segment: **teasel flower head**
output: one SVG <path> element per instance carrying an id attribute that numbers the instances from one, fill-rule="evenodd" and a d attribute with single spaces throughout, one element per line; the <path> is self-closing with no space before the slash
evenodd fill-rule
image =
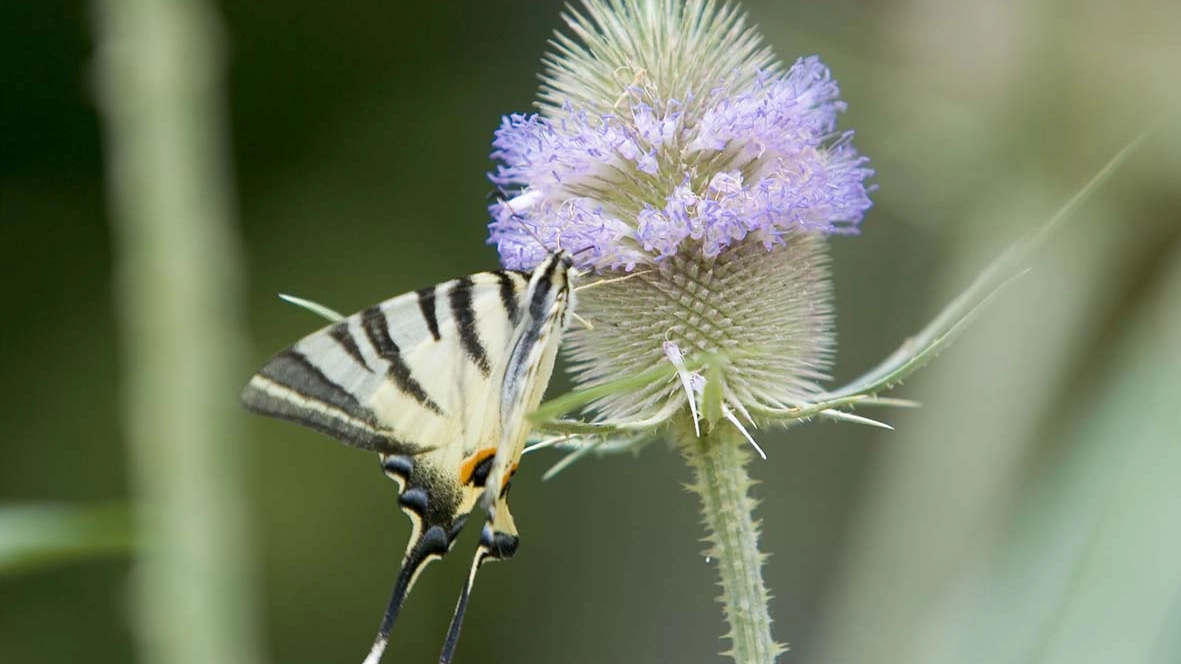
<path id="1" fill-rule="evenodd" d="M 827 252 L 828 235 L 854 233 L 870 205 L 867 161 L 852 146 L 852 132 L 837 130 L 837 115 L 846 108 L 828 68 L 814 55 L 783 68 L 736 7 L 705 0 L 585 0 L 583 9 L 566 14 L 568 33 L 557 35 L 545 60 L 538 113 L 507 116 L 495 135 L 493 156 L 499 163 L 491 178 L 505 195 L 492 208 L 491 238 L 507 268 L 530 269 L 557 246 L 574 253 L 577 266 L 605 284 L 579 292 L 578 312 L 591 326 L 568 332 L 568 356 L 578 386 L 596 386 L 664 364 L 680 374 L 599 397 L 591 406 L 600 422 L 662 422 L 682 412 L 713 427 L 721 418 L 753 424 L 764 414 L 804 403 L 817 394 L 833 351 L 831 288 Z"/>
<path id="2" fill-rule="evenodd" d="M 494 139 L 495 181 L 504 198 L 492 206 L 491 238 L 507 268 L 530 269 L 555 248 L 569 251 L 583 274 L 576 311 L 587 323 L 569 330 L 565 346 L 577 389 L 542 405 L 530 418 L 545 437 L 533 449 L 555 444 L 572 451 L 550 474 L 590 452 L 627 450 L 659 436 L 673 441 L 693 474 L 686 487 L 699 497 L 709 557 L 718 573 L 730 655 L 737 664 L 767 664 L 786 649 L 773 638 L 752 485 L 746 466 L 760 448 L 754 428 L 818 417 L 891 428 L 886 424 L 852 412 L 855 407 L 915 407 L 916 401 L 882 396 L 949 346 L 979 312 L 1026 271 L 1034 251 L 1147 137 L 1143 135 L 1124 148 L 1039 231 L 1005 251 L 931 321 L 881 362 L 843 386 L 821 388 L 834 351 L 832 294 L 826 246 L 830 235 L 855 233 L 871 205 L 868 161 L 853 148 L 851 132 L 837 130 L 837 117 L 845 108 L 828 68 L 816 57 L 802 58 L 782 67 L 734 6 L 716 0 L 586 0 L 565 16 L 568 32 L 557 36 L 545 61 L 538 113 L 505 117 Z M 591 416 L 592 423 L 563 417 L 578 409 Z"/>
<path id="3" fill-rule="evenodd" d="M 694 474 L 688 487 L 699 496 L 710 559 L 717 559 L 731 655 L 738 664 L 771 662 L 786 648 L 773 639 L 749 477 L 745 467 L 752 449 L 764 454 L 751 431 L 767 423 L 789 424 L 812 412 L 852 418 L 829 407 L 820 386 L 833 353 L 832 311 L 827 236 L 854 233 L 870 205 L 867 160 L 852 147 L 852 133 L 837 130 L 837 116 L 844 108 L 836 82 L 818 57 L 805 57 L 783 68 L 736 7 L 711 0 L 583 0 L 583 9 L 566 14 L 568 33 L 557 35 L 546 58 L 538 113 L 508 116 L 495 134 L 493 157 L 500 162 L 491 177 L 504 195 L 492 208 L 491 238 L 507 268 L 530 269 L 557 247 L 570 252 L 584 277 L 576 311 L 587 323 L 569 330 L 565 347 L 577 388 L 571 401 L 591 415 L 592 423 L 552 422 L 550 431 L 581 436 L 567 462 L 596 447 L 626 449 L 661 432 L 674 441 Z"/>

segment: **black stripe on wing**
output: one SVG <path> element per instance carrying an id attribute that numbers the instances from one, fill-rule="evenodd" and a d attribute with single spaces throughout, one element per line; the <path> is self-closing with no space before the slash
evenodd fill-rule
<path id="1" fill-rule="evenodd" d="M 329 329 L 329 336 L 360 366 L 372 372 L 353 336 L 347 321 L 342 321 L 333 325 Z"/>
<path id="2" fill-rule="evenodd" d="M 431 335 L 436 342 L 441 339 L 436 311 L 436 286 L 431 286 L 416 291 L 417 298 L 421 313 Z"/>
<path id="3" fill-rule="evenodd" d="M 544 271 L 537 275 L 532 283 L 533 289 L 529 306 L 529 312 L 535 323 L 544 319 L 547 315 L 546 306 L 552 299 L 549 294 L 553 284 L 553 278 L 559 267 L 563 267 L 563 273 L 570 267 L 564 264 L 560 256 L 550 256 L 544 267 Z"/>
<path id="4" fill-rule="evenodd" d="M 513 327 L 519 322 L 521 311 L 518 294 L 518 280 L 523 284 L 527 284 L 528 278 L 520 273 L 501 271 L 495 273 L 499 283 L 499 294 L 502 305 Z"/>
<path id="5" fill-rule="evenodd" d="M 368 339 L 378 356 L 390 363 L 388 374 L 402 391 L 413 398 L 424 407 L 439 415 L 443 415 L 442 409 L 426 392 L 419 382 L 412 375 L 411 370 L 401 355 L 400 349 L 390 335 L 387 318 L 378 306 L 372 306 L 361 313 L 362 326 Z"/>
<path id="6" fill-rule="evenodd" d="M 260 414 L 301 424 L 331 436 L 353 447 L 389 454 L 413 454 L 423 451 L 419 447 L 397 440 L 386 430 L 382 429 L 374 413 L 357 401 L 354 395 L 331 380 L 303 354 L 292 348 L 282 352 L 265 365 L 242 391 L 241 401 L 247 409 Z"/>
<path id="7" fill-rule="evenodd" d="M 461 344 L 469 358 L 486 378 L 491 372 L 491 365 L 485 349 L 479 335 L 472 305 L 472 296 L 473 280 L 469 277 L 464 277 L 456 280 L 448 294 L 449 302 L 460 338 Z"/>

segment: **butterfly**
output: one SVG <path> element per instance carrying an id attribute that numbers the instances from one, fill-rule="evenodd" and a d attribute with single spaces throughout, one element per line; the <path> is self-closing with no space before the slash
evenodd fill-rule
<path id="1" fill-rule="evenodd" d="M 468 577 L 464 582 L 440 657 L 442 664 L 451 661 L 476 573 L 486 561 L 509 559 L 520 542 L 507 502 L 509 484 L 521 456 L 531 426 L 526 416 L 537 408 L 551 376 L 562 334 L 574 313 L 572 256 L 561 250 L 549 254 L 531 273 L 507 270 L 479 273 L 400 295 L 327 326 L 275 355 L 251 378 L 241 394 L 242 404 L 253 412 L 301 424 L 334 437 L 349 446 L 377 453 L 384 473 L 399 484 L 399 505 L 412 521 L 412 533 L 387 608 L 365 664 L 379 662 L 406 596 L 427 563 L 445 556 L 477 504 L 488 513 Z"/>

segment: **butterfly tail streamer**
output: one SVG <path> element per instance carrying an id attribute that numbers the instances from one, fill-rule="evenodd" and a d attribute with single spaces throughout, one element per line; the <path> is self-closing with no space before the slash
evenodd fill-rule
<path id="1" fill-rule="evenodd" d="M 439 526 L 432 526 L 423 532 L 408 548 L 397 578 L 386 610 L 370 651 L 363 664 L 378 664 L 387 646 L 392 630 L 406 598 L 419 575 L 428 563 L 445 555 L 449 547 L 450 539 L 445 531 Z"/>
<path id="2" fill-rule="evenodd" d="M 480 542 L 473 560 L 468 576 L 465 580 L 445 640 L 439 659 L 439 664 L 450 664 L 458 641 L 464 617 L 476 575 L 484 563 L 496 560 L 508 560 L 514 555 L 519 544 L 519 540 L 514 528 L 512 533 L 498 530 L 495 517 L 489 519 L 481 534 Z"/>
<path id="3" fill-rule="evenodd" d="M 476 553 L 468 576 L 465 580 L 451 620 L 439 658 L 439 664 L 449 664 L 454 654 L 458 641 L 463 621 L 476 574 L 483 562 L 484 551 L 482 547 Z"/>

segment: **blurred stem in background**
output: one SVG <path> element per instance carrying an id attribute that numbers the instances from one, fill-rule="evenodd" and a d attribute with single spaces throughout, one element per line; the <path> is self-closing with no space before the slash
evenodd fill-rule
<path id="1" fill-rule="evenodd" d="M 240 418 L 236 411 L 237 382 L 234 375 L 243 346 L 239 251 L 233 220 L 222 92 L 223 65 L 218 24 L 211 7 L 198 0 L 101 0 L 96 3 L 99 89 L 105 124 L 109 192 L 116 254 L 116 298 L 121 321 L 126 419 L 138 542 L 134 571 L 134 622 L 143 661 L 185 664 L 243 664 L 258 661 L 254 589 L 243 506 Z"/>

